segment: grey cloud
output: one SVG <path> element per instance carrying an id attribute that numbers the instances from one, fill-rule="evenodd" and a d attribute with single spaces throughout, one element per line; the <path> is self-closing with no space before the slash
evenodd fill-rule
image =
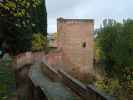
<path id="1" fill-rule="evenodd" d="M 63 15 L 67 14 L 67 13 L 72 11 L 74 9 L 72 8 L 76 8 L 74 7 L 79 5 L 78 4 L 82 1 L 80 0 L 81 1 L 75 0 L 47 0 L 47 8 L 48 12 L 52 12 L 47 14 L 49 14 L 49 16 L 57 16 L 59 14 L 60 15 L 61 14 L 65 14 Z"/>
<path id="2" fill-rule="evenodd" d="M 47 4 L 48 18 L 48 30 L 49 32 L 53 32 L 56 31 L 56 19 L 57 17 L 74 18 L 88 18 L 95 19 L 95 27 L 99 27 L 102 22 L 103 19 L 108 18 L 112 18 L 116 19 L 120 21 L 125 18 L 132 18 L 133 16 L 132 9 L 133 11 L 133 1 L 131 0 L 47 0 Z"/>

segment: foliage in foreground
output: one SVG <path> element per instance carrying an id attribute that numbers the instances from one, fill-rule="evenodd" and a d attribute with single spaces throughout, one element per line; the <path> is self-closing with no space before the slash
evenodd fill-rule
<path id="1" fill-rule="evenodd" d="M 27 51 L 30 51 L 32 46 L 32 34 L 35 33 L 40 32 L 45 36 L 48 34 L 45 34 L 47 30 L 47 15 L 46 11 L 45 2 L 44 0 L 0 0 L 0 47 L 5 48 L 10 48 L 10 52 L 14 53 L 14 54 Z"/>
<path id="2" fill-rule="evenodd" d="M 15 82 L 15 78 L 13 73 L 11 69 L 11 60 L 8 55 L 5 55 L 1 61 L 0 62 L 0 100 L 7 100 L 7 98 L 13 95 L 15 95 L 15 89 L 16 91 Z"/>

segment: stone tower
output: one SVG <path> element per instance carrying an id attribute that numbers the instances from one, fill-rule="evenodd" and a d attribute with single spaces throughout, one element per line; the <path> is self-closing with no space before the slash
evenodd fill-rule
<path id="1" fill-rule="evenodd" d="M 63 69 L 71 74 L 74 74 L 76 77 L 88 74 L 93 72 L 93 36 L 92 36 L 94 29 L 94 21 L 91 19 L 67 19 L 59 18 L 58 20 L 57 18 L 57 23 L 58 41 L 58 47 L 62 52 L 62 58 L 64 65 L 66 65 L 67 66 Z"/>

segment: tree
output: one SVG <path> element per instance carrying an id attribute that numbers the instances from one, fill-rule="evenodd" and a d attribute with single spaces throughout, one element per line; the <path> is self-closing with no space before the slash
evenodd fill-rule
<path id="1" fill-rule="evenodd" d="M 113 20 L 104 20 L 103 28 L 102 26 L 97 33 L 96 42 L 97 47 L 101 50 L 100 55 L 101 59 L 105 62 L 106 67 L 105 67 L 107 71 L 110 76 L 114 76 L 122 80 L 128 78 L 124 76 L 127 70 L 129 71 L 133 66 L 132 67 L 133 63 L 131 60 L 133 59 L 133 20 L 124 20 L 123 23 L 119 23 Z"/>
<path id="2" fill-rule="evenodd" d="M 44 23 L 43 22 L 41 19 L 41 21 L 42 23 L 35 23 L 36 22 L 35 20 L 38 20 L 37 17 L 33 22 L 34 9 L 35 10 L 37 15 L 37 10 L 40 5 L 42 5 L 41 0 L 11 0 L 13 1 L 7 0 L 2 0 L 4 1 L 0 1 L 0 30 L 1 46 L 3 45 L 1 44 L 6 44 L 6 47 L 11 48 L 11 50 L 14 54 L 31 50 L 32 44 L 32 34 L 33 34 L 35 30 L 34 29 L 33 31 L 33 26 L 37 24 L 38 25 L 34 28 L 35 29 L 37 30 L 38 27 L 37 26 L 43 24 L 45 25 L 47 24 L 46 21 Z M 45 29 L 47 27 L 43 28 L 41 26 L 41 29 Z M 41 10 L 40 13 L 42 13 Z M 46 13 L 45 11 L 44 13 Z"/>
<path id="3" fill-rule="evenodd" d="M 40 0 L 40 4 L 35 8 L 33 10 L 33 15 L 32 20 L 35 25 L 33 28 L 33 31 L 36 33 L 40 33 L 46 37 L 47 35 L 47 13 L 45 4 L 45 0 Z"/>
<path id="4" fill-rule="evenodd" d="M 117 99 L 123 100 L 127 99 L 131 100 L 133 98 L 132 93 L 133 95 L 132 89 L 133 91 L 133 61 L 132 63 L 133 55 L 133 20 L 130 19 L 126 20 L 125 20 L 121 23 L 119 23 L 113 20 L 104 20 L 103 28 L 102 26 L 97 32 L 96 43 L 97 53 L 99 53 L 98 56 L 102 62 L 104 62 L 104 64 L 102 63 L 101 65 L 105 67 L 105 70 L 107 75 L 104 80 L 97 82 L 97 87 L 101 88 L 101 90 L 103 90 L 112 95 L 116 95 L 114 96 L 118 98 Z"/>

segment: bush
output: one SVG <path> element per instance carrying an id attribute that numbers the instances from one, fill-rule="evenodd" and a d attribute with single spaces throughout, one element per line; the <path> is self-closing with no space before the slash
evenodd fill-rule
<path id="1" fill-rule="evenodd" d="M 102 91 L 116 98 L 116 100 L 132 100 L 133 96 L 132 93 L 133 95 L 133 81 L 129 81 L 121 82 L 117 79 L 111 79 L 105 78 L 105 80 L 100 81 L 96 81 L 96 83 L 95 83 L 98 90 Z"/>
<path id="2" fill-rule="evenodd" d="M 37 34 L 33 34 L 32 41 L 32 50 L 35 51 L 39 51 L 44 50 L 47 44 L 47 38 L 45 37 L 40 33 L 35 33 Z"/>
<path id="3" fill-rule="evenodd" d="M 9 96 L 14 96 L 16 91 L 16 89 L 15 85 L 16 85 L 15 81 L 15 77 L 13 72 L 11 68 L 12 59 L 6 54 L 6 56 L 5 54 L 3 58 L 0 62 L 0 100 L 7 100 L 7 98 L 11 97 Z"/>

